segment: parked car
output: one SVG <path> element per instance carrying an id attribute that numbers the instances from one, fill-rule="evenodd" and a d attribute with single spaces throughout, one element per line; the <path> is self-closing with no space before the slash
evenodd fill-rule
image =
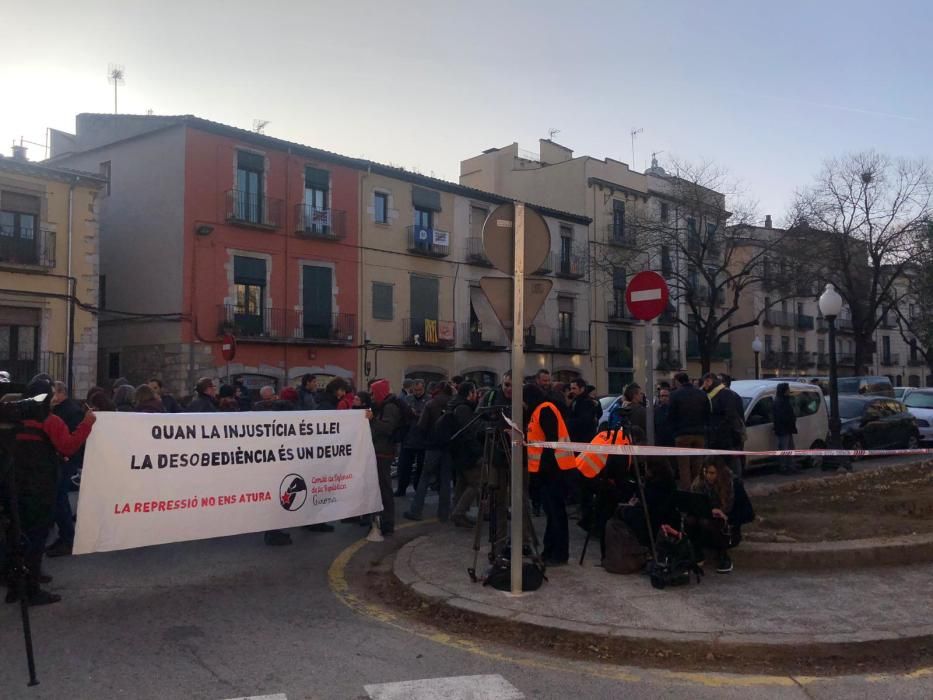
<path id="1" fill-rule="evenodd" d="M 765 451 L 777 449 L 777 440 L 773 430 L 773 405 L 778 382 L 766 380 L 741 380 L 732 382 L 731 388 L 742 398 L 745 409 L 746 433 L 746 449 L 752 451 Z M 823 449 L 827 446 L 828 430 L 827 408 L 820 387 L 814 384 L 790 381 L 789 386 L 791 399 L 797 418 L 797 434 L 794 442 L 798 449 Z M 747 461 L 750 467 L 774 460 L 768 457 L 756 458 L 751 456 Z M 811 465 L 820 467 L 823 459 L 818 457 L 806 461 Z"/>
<path id="2" fill-rule="evenodd" d="M 889 378 L 882 376 L 865 376 L 838 376 L 838 390 L 840 395 L 863 395 L 884 396 L 895 399 L 895 389 Z M 829 377 L 813 377 L 812 382 L 821 386 L 825 394 L 829 395 Z"/>
<path id="3" fill-rule="evenodd" d="M 894 399 L 884 396 L 840 396 L 839 407 L 841 422 L 841 436 L 844 449 L 915 449 L 919 444 L 920 436 L 916 418 L 909 412 L 904 404 Z"/>
<path id="4" fill-rule="evenodd" d="M 899 386 L 894 388 L 894 398 L 903 402 L 905 394 L 910 388 L 908 387 Z"/>
<path id="5" fill-rule="evenodd" d="M 601 411 L 601 415 L 599 423 L 599 426 L 602 426 L 608 422 L 609 416 L 612 409 L 617 402 L 621 401 L 621 395 L 609 395 L 600 398 L 599 401 Z"/>
<path id="6" fill-rule="evenodd" d="M 903 402 L 909 411 L 916 419 L 921 443 L 933 443 L 933 389 L 907 388 L 903 395 Z"/>

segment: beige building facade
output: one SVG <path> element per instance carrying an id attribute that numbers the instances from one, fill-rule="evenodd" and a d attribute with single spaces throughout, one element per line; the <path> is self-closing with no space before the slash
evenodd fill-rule
<path id="1" fill-rule="evenodd" d="M 44 372 L 69 384 L 74 395 L 83 396 L 96 382 L 98 332 L 97 307 L 99 303 L 97 201 L 107 193 L 107 178 L 93 174 L 53 167 L 28 161 L 24 149 L 15 148 L 13 157 L 0 157 L 0 369 L 9 372 L 14 383 L 24 383 L 37 373 Z"/>
<path id="2" fill-rule="evenodd" d="M 482 191 L 400 170 L 397 175 L 371 172 L 361 174 L 360 316 L 363 341 L 359 372 L 364 379 L 389 378 L 396 390 L 403 378 L 446 379 L 459 374 L 481 386 L 496 386 L 510 366 L 509 338 L 479 286 L 483 276 L 504 277 L 485 257 L 481 231 L 488 215 L 506 199 Z M 590 296 L 585 253 L 571 244 L 586 240 L 587 218 L 552 210 L 541 210 L 551 234 L 551 253 L 537 276 L 551 278 L 554 287 L 526 333 L 526 374 L 545 367 L 562 381 L 581 376 L 592 382 L 593 370 L 590 353 Z"/>

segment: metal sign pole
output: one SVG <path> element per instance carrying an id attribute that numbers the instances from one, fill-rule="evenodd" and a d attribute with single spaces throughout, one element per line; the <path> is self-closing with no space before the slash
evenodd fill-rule
<path id="1" fill-rule="evenodd" d="M 646 410 L 646 445 L 654 445 L 655 440 L 654 429 L 654 401 L 655 397 L 654 378 L 653 325 L 651 321 L 645 321 L 645 372 L 646 382 L 645 393 L 647 401 Z"/>
<path id="2" fill-rule="evenodd" d="M 513 312 L 511 369 L 512 373 L 512 421 L 518 426 L 524 428 L 523 411 L 524 354 L 523 349 L 524 317 L 524 296 L 525 204 L 515 203 L 514 228 Z M 522 436 L 513 431 L 511 447 L 511 590 L 514 595 L 522 592 L 523 517 L 524 511 L 524 470 Z"/>

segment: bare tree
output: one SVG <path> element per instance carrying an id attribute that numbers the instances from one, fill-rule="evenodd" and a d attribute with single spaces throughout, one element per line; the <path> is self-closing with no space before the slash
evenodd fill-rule
<path id="1" fill-rule="evenodd" d="M 888 158 L 871 150 L 828 160 L 812 186 L 797 193 L 791 215 L 798 231 L 811 231 L 810 244 L 798 253 L 810 261 L 821 260 L 819 275 L 821 281 L 834 283 L 850 310 L 855 346 L 855 374 L 866 372 L 874 351 L 874 333 L 886 314 L 898 305 L 897 283 L 914 254 L 931 213 L 932 182 L 929 167 L 921 161 Z"/>
<path id="2" fill-rule="evenodd" d="M 766 308 L 748 313 L 752 288 L 764 282 L 769 260 L 780 258 L 785 233 L 778 229 L 764 229 L 756 226 L 755 206 L 730 182 L 725 172 L 709 164 L 674 163 L 669 172 L 658 173 L 649 179 L 653 205 L 640 208 L 626 219 L 628 250 L 611 242 L 595 251 L 593 267 L 608 272 L 602 279 L 611 279 L 613 269 L 639 267 L 658 270 L 668 281 L 676 312 L 676 322 L 687 329 L 688 345 L 694 344 L 703 372 L 707 372 L 730 333 L 739 329 L 757 325 Z M 781 291 L 768 301 L 773 305 L 793 295 L 795 284 L 782 285 Z"/>
<path id="3" fill-rule="evenodd" d="M 916 350 L 916 359 L 923 362 L 929 373 L 933 375 L 933 308 L 928 301 L 933 298 L 933 220 L 927 224 L 927 236 L 919 240 L 910 264 L 904 270 L 903 282 L 899 287 L 900 295 L 895 306 L 899 331 L 902 338 Z M 912 349 L 910 361 L 914 364 L 914 353 Z"/>

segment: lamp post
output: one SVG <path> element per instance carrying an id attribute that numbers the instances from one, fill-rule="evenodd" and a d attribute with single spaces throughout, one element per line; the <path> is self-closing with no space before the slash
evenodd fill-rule
<path id="1" fill-rule="evenodd" d="M 843 300 L 832 284 L 827 284 L 825 290 L 818 300 L 818 305 L 820 312 L 827 321 L 828 325 L 829 339 L 830 404 L 830 418 L 829 422 L 830 434 L 830 449 L 840 449 L 842 445 L 840 432 L 841 428 L 838 393 L 838 374 L 836 352 L 836 332 L 835 321 L 841 310 Z M 844 458 L 833 462 L 851 470 L 850 461 Z"/>
<path id="2" fill-rule="evenodd" d="M 755 378 L 756 380 L 760 379 L 760 354 L 763 348 L 762 340 L 756 334 L 751 346 L 754 354 L 755 364 Z"/>

